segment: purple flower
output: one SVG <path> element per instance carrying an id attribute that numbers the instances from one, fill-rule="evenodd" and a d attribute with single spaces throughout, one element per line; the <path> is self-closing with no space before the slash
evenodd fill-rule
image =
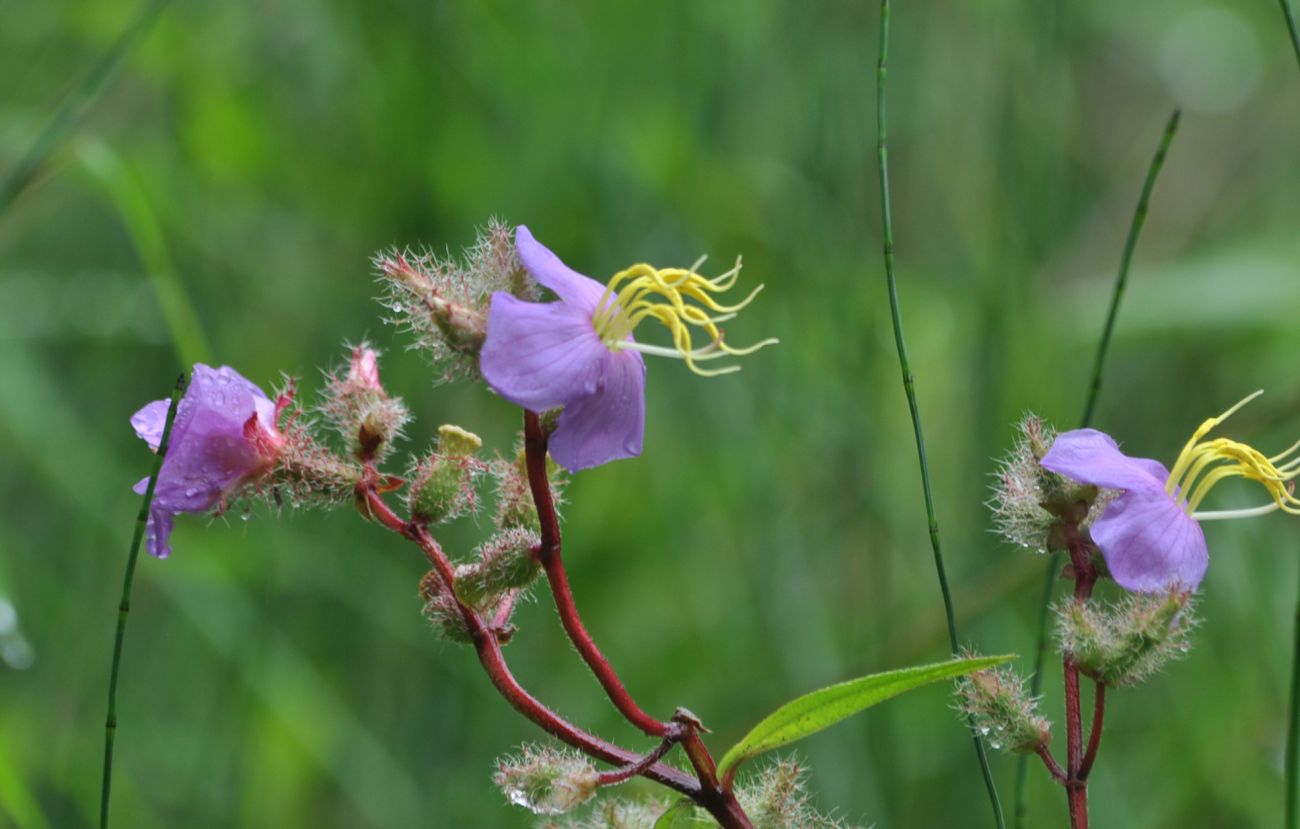
<path id="1" fill-rule="evenodd" d="M 1300 515 L 1300 502 L 1293 495 L 1287 483 L 1300 473 L 1300 461 L 1283 462 L 1300 444 L 1270 459 L 1245 444 L 1222 438 L 1202 440 L 1208 432 L 1257 395 L 1258 391 L 1218 417 L 1205 420 L 1187 443 L 1171 471 L 1155 460 L 1125 456 L 1111 437 L 1092 428 L 1061 433 L 1041 461 L 1042 467 L 1081 483 L 1121 491 L 1090 527 L 1091 538 L 1101 551 L 1111 574 L 1124 589 L 1141 593 L 1154 593 L 1177 587 L 1196 590 L 1208 567 L 1207 543 L 1198 521 L 1256 516 L 1279 509 Z M 1201 512 L 1196 510 L 1214 484 L 1229 477 L 1242 477 L 1264 485 L 1273 501 L 1261 507 L 1221 512 Z"/>
<path id="2" fill-rule="evenodd" d="M 530 303 L 502 291 L 493 294 L 479 366 L 488 385 L 508 401 L 535 412 L 564 407 L 548 446 L 556 462 L 573 471 L 619 459 L 638 456 L 642 450 L 645 418 L 645 365 L 641 354 L 681 358 L 698 374 L 708 375 L 737 370 L 735 366 L 717 370 L 701 369 L 696 363 L 724 356 L 746 354 L 775 340 L 738 350 L 726 345 L 716 324 L 730 318 L 752 299 L 757 290 L 737 306 L 721 306 L 710 295 L 729 289 L 738 276 L 740 266 L 711 281 L 688 269 L 655 269 L 639 264 L 617 274 L 607 286 L 574 272 L 521 225 L 516 232 L 516 246 L 523 266 L 533 278 L 559 296 L 559 303 Z M 631 336 L 636 325 L 650 318 L 669 328 L 674 343 L 670 348 L 639 343 Z M 692 347 L 691 327 L 703 329 L 711 341 L 700 349 Z"/>
<path id="3" fill-rule="evenodd" d="M 272 469 L 285 440 L 277 427 L 277 406 L 262 390 L 229 367 L 214 368 L 197 363 L 189 386 L 178 407 L 166 455 L 160 470 L 147 526 L 148 551 L 161 559 L 170 555 L 169 538 L 176 513 L 201 513 L 221 504 L 232 491 Z M 170 401 L 161 399 L 145 406 L 130 418 L 137 435 L 157 451 Z M 148 484 L 147 476 L 133 488 L 142 495 Z"/>

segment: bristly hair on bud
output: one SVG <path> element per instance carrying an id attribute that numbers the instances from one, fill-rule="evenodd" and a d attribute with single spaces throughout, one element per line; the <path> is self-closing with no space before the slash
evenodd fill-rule
<path id="1" fill-rule="evenodd" d="M 737 798 L 755 826 L 776 829 L 850 829 L 849 825 L 833 816 L 822 814 L 812 807 L 806 788 L 806 768 L 795 758 L 785 757 L 769 765 L 737 788 Z"/>
<path id="2" fill-rule="evenodd" d="M 281 420 L 284 443 L 277 465 L 266 479 L 259 484 L 259 491 L 273 500 L 276 506 L 332 506 L 352 499 L 357 484 L 363 476 L 363 469 L 357 462 L 340 456 L 316 439 L 315 426 L 305 415 L 295 396 L 296 382 L 291 378 L 287 378 L 277 393 L 277 407 L 285 412 Z"/>
<path id="3" fill-rule="evenodd" d="M 540 564 L 533 554 L 540 544 L 540 538 L 533 530 L 522 527 L 514 527 L 499 532 L 479 547 L 477 560 L 457 573 L 457 593 L 464 602 L 480 610 L 499 603 L 508 592 L 527 590 L 540 573 Z"/>
<path id="4" fill-rule="evenodd" d="M 996 668 L 981 671 L 959 679 L 956 683 L 957 709 L 970 719 L 976 734 L 987 739 L 990 747 L 1018 753 L 1034 753 L 1050 743 L 1050 723 L 1038 713 L 1038 699 L 1028 693 L 1021 678 L 1010 668 Z"/>
<path id="5" fill-rule="evenodd" d="M 442 580 L 437 572 L 431 570 L 424 575 L 419 584 L 419 594 L 424 603 L 422 613 L 445 640 L 458 644 L 473 644 L 473 640 L 455 597 L 444 586 Z"/>
<path id="6" fill-rule="evenodd" d="M 1071 656 L 1084 674 L 1106 685 L 1121 687 L 1134 685 L 1148 678 L 1171 661 L 1183 657 L 1190 649 L 1190 634 L 1195 625 L 1193 597 L 1190 591 L 1172 590 L 1162 594 L 1128 594 L 1115 605 L 1105 606 L 1069 599 L 1056 606 L 1057 632 L 1062 652 Z"/>
<path id="7" fill-rule="evenodd" d="M 668 803 L 653 799 L 638 801 L 616 798 L 604 799 L 588 814 L 581 818 L 567 818 L 560 822 L 548 819 L 539 825 L 539 829 L 656 829 L 659 819 L 669 807 Z M 687 825 L 705 827 L 713 821 L 705 815 L 697 820 L 693 820 Z"/>
<path id="8" fill-rule="evenodd" d="M 460 262 L 450 257 L 440 257 L 430 251 L 392 250 L 379 253 L 373 261 L 387 293 L 382 301 L 395 315 L 388 320 L 413 333 L 416 348 L 424 350 L 441 373 L 440 381 L 478 376 L 478 354 L 486 335 L 486 312 L 493 292 L 506 291 L 531 302 L 538 298 L 538 288 L 523 270 L 514 247 L 513 228 L 494 217 L 480 230 L 476 244 L 464 252 Z"/>
<path id="9" fill-rule="evenodd" d="M 335 370 L 326 373 L 326 386 L 319 409 L 325 420 L 342 438 L 352 455 L 359 460 L 380 463 L 389 452 L 394 441 L 402 436 L 402 430 L 410 419 L 410 413 L 401 398 L 389 397 L 380 380 L 378 363 L 379 353 L 365 342 L 352 347 L 347 371 Z"/>
<path id="10" fill-rule="evenodd" d="M 577 752 L 548 745 L 524 744 L 517 755 L 505 757 L 498 761 L 494 781 L 512 804 L 520 806 L 540 815 L 555 815 L 567 813 L 589 801 L 595 795 L 600 775 L 588 759 Z"/>
<path id="11" fill-rule="evenodd" d="M 1057 436 L 1054 427 L 1030 412 L 1017 424 L 1018 437 L 1010 452 L 1000 462 L 992 495 L 987 504 L 993 513 L 995 531 L 1011 544 L 1040 553 L 1061 549 L 1061 526 L 1087 527 L 1116 493 L 1078 485 L 1061 476 L 1044 469 L 1040 464 Z"/>
<path id="12" fill-rule="evenodd" d="M 532 498 L 521 434 L 516 446 L 513 459 L 497 458 L 490 463 L 489 468 L 496 483 L 496 510 L 495 522 L 498 529 L 525 528 L 535 532 L 540 530 L 538 515 Z M 557 509 L 563 504 L 563 492 L 569 481 L 567 472 L 547 455 L 547 470 L 553 501 Z"/>

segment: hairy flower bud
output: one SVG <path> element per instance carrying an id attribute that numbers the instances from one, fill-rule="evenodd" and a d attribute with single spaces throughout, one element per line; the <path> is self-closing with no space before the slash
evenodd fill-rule
<path id="1" fill-rule="evenodd" d="M 419 586 L 419 593 L 424 602 L 423 615 L 431 621 L 436 629 L 444 639 L 459 644 L 472 644 L 473 640 L 457 602 L 454 596 L 446 590 L 438 573 L 430 570 L 421 580 Z"/>
<path id="2" fill-rule="evenodd" d="M 507 591 L 524 589 L 530 586 L 540 572 L 540 565 L 532 552 L 540 543 L 538 536 L 529 529 L 517 527 L 498 532 L 478 549 L 479 561 L 467 567 L 463 575 L 458 573 L 457 592 L 462 600 L 474 607 L 480 609 L 498 602 Z"/>
<path id="3" fill-rule="evenodd" d="M 776 829 L 849 829 L 848 825 L 836 818 L 819 813 L 811 804 L 806 787 L 806 768 L 794 758 L 784 758 L 768 766 L 736 789 L 737 798 L 755 826 Z M 684 827 L 698 825 L 687 814 L 684 819 L 670 825 Z"/>
<path id="4" fill-rule="evenodd" d="M 956 690 L 959 709 L 971 718 L 976 733 L 986 738 L 993 749 L 1005 749 L 1018 753 L 1034 753 L 1050 742 L 1050 723 L 1037 712 L 1038 700 L 1028 694 L 1021 678 L 1010 669 L 998 668 L 981 671 L 956 681 Z"/>
<path id="5" fill-rule="evenodd" d="M 477 435 L 455 426 L 445 425 L 439 428 L 439 438 L 436 451 L 416 464 L 409 473 L 408 506 L 413 516 L 427 523 L 441 523 L 453 520 L 477 508 L 476 483 L 487 465 L 474 455 L 482 444 Z"/>
<path id="6" fill-rule="evenodd" d="M 430 252 L 390 251 L 379 254 L 374 260 L 380 279 L 388 289 L 387 305 L 395 314 L 394 321 L 413 333 L 419 346 L 428 352 L 446 380 L 461 376 L 476 376 L 478 372 L 478 355 L 487 334 L 487 310 L 491 295 L 497 291 L 505 291 L 526 299 L 536 299 L 537 289 L 522 268 L 515 251 L 511 227 L 492 219 L 480 233 L 476 245 L 466 251 L 461 261 L 441 259 Z"/>
<path id="7" fill-rule="evenodd" d="M 1171 591 L 1163 594 L 1127 596 L 1118 604 L 1106 608 L 1070 599 L 1056 607 L 1057 629 L 1062 651 L 1073 658 L 1083 673 L 1104 684 L 1115 686 L 1133 685 L 1149 677 L 1168 662 L 1186 653 L 1190 647 L 1188 636 L 1195 623 L 1192 617 L 1191 592 Z"/>
<path id="8" fill-rule="evenodd" d="M 1002 461 L 989 505 L 994 514 L 995 529 L 1010 543 L 1040 553 L 1066 549 L 1071 533 L 1089 524 L 1103 509 L 1112 493 L 1101 494 L 1096 487 L 1082 486 L 1039 465 L 1056 438 L 1055 430 L 1036 415 L 1027 414 L 1018 425 L 1019 437 L 1011 451 Z"/>
<path id="9" fill-rule="evenodd" d="M 329 374 L 320 410 L 327 420 L 346 442 L 350 452 L 360 461 L 381 462 L 411 416 L 402 399 L 388 396 L 380 381 L 377 352 L 365 342 L 352 349 L 348 371 Z"/>
<path id="10" fill-rule="evenodd" d="M 491 464 L 490 470 L 496 481 L 497 508 L 496 523 L 499 529 L 508 529 L 518 527 L 539 531 L 539 522 L 528 477 L 525 452 L 521 449 L 517 450 L 513 460 L 498 459 Z M 552 498 L 557 508 L 562 502 L 562 493 L 568 482 L 566 471 L 547 456 L 547 470 Z"/>
<path id="11" fill-rule="evenodd" d="M 541 815 L 554 815 L 566 813 L 589 801 L 594 795 L 598 787 L 599 773 L 583 755 L 553 747 L 525 744 L 518 755 L 506 757 L 498 761 L 498 767 L 493 780 L 510 802 Z"/>

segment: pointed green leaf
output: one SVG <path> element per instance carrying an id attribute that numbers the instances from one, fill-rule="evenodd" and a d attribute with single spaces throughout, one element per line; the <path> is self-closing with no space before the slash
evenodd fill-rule
<path id="1" fill-rule="evenodd" d="M 808 693 L 784 705 L 762 721 L 724 755 L 718 766 L 719 776 L 726 775 L 742 762 L 759 754 L 787 744 L 824 729 L 852 715 L 893 697 L 923 685 L 979 671 L 1013 659 L 1014 654 L 951 660 L 947 662 L 908 668 L 875 674 L 830 686 Z"/>
<path id="2" fill-rule="evenodd" d="M 694 823 L 693 818 L 694 805 L 690 799 L 682 798 L 669 807 L 655 822 L 653 829 L 688 829 Z"/>

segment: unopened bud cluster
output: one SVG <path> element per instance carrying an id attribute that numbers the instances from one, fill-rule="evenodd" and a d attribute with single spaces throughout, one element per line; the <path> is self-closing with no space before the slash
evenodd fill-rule
<path id="1" fill-rule="evenodd" d="M 439 428 L 439 436 L 435 450 L 414 465 L 408 473 L 408 506 L 413 517 L 426 523 L 434 524 L 450 521 L 476 510 L 478 502 L 476 488 L 478 480 L 488 466 L 475 455 L 483 444 L 477 435 L 452 425 L 444 425 Z"/>
<path id="2" fill-rule="evenodd" d="M 420 596 L 423 601 L 423 614 L 432 624 L 435 629 L 445 640 L 458 644 L 473 644 L 473 639 L 456 598 L 446 588 L 440 575 L 435 571 L 430 571 L 423 576 L 419 585 Z"/>
<path id="3" fill-rule="evenodd" d="M 520 264 L 514 246 L 512 229 L 493 219 L 480 234 L 476 244 L 466 251 L 461 261 L 440 258 L 430 252 L 392 251 L 378 255 L 375 260 L 380 280 L 387 289 L 386 303 L 395 316 L 391 320 L 410 331 L 442 372 L 444 380 L 477 375 L 477 355 L 486 336 L 487 309 L 493 292 L 506 291 L 528 300 L 537 300 L 537 288 Z"/>
<path id="4" fill-rule="evenodd" d="M 1019 437 L 1011 452 L 1002 460 L 989 504 L 994 514 L 995 529 L 1010 543 L 1040 553 L 1066 548 L 1067 531 L 1088 526 L 1104 507 L 1111 493 L 1100 493 L 1095 487 L 1081 486 L 1043 468 L 1040 463 L 1055 439 L 1055 430 L 1038 416 L 1029 414 L 1018 425 Z"/>
<path id="5" fill-rule="evenodd" d="M 542 823 L 538 829 L 696 829 L 707 825 L 708 817 L 696 821 L 693 808 L 689 817 L 680 822 L 661 824 L 660 819 L 669 808 L 669 804 L 656 800 L 639 801 L 620 799 L 605 799 L 587 814 L 580 817 L 567 817 L 560 821 L 549 820 Z"/>
<path id="6" fill-rule="evenodd" d="M 290 381 L 276 396 L 286 412 L 282 424 L 283 442 L 275 467 L 259 487 L 279 505 L 300 506 L 326 506 L 345 502 L 352 498 L 357 484 L 362 478 L 364 472 L 358 463 L 340 456 L 316 439 L 309 424 L 295 400 L 294 382 Z"/>
<path id="7" fill-rule="evenodd" d="M 549 746 L 524 745 L 518 755 L 507 757 L 499 761 L 494 781 L 511 803 L 528 809 L 536 814 L 549 815 L 564 814 L 584 804 L 594 796 L 598 787 L 598 772 L 585 757 L 574 752 Z"/>
<path id="8" fill-rule="evenodd" d="M 958 708 L 969 717 L 976 733 L 987 740 L 990 747 L 1020 753 L 1034 753 L 1050 743 L 1050 723 L 1038 713 L 1038 700 L 1029 695 L 1021 678 L 1013 670 L 1000 668 L 981 671 L 957 681 Z"/>
<path id="9" fill-rule="evenodd" d="M 1123 686 L 1136 684 L 1161 669 L 1165 664 L 1186 654 L 1190 648 L 1189 635 L 1195 624 L 1190 592 L 1172 591 L 1163 594 L 1127 596 L 1117 604 L 1110 607 L 1070 600 L 1056 607 L 1057 631 L 1063 653 L 1073 658 L 1082 673 L 1106 685 Z"/>
<path id="10" fill-rule="evenodd" d="M 390 397 L 380 382 L 377 351 L 363 343 L 353 348 L 347 372 L 330 373 L 320 410 L 345 443 L 350 454 L 359 460 L 378 463 L 382 461 L 410 418 L 410 413 L 401 398 Z"/>

